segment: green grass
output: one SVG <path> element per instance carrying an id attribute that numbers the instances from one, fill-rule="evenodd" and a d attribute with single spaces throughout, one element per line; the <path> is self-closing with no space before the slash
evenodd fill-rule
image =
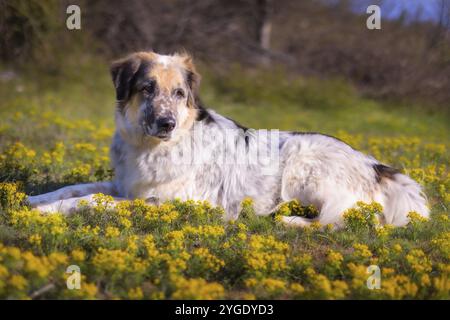
<path id="1" fill-rule="evenodd" d="M 348 214 L 345 229 L 339 231 L 314 226 L 305 229 L 287 228 L 272 217 L 254 217 L 250 201 L 245 201 L 242 215 L 236 223 L 226 223 L 221 219 L 222 211 L 203 203 L 167 203 L 159 207 L 148 206 L 140 202 L 126 203 L 123 208 L 112 209 L 105 205 L 106 198 L 100 198 L 95 208 L 82 207 L 77 214 L 67 217 L 56 215 L 45 216 L 27 209 L 23 193 L 36 194 L 74 183 L 110 179 L 108 148 L 113 131 L 114 93 L 107 66 L 102 60 L 90 59 L 51 75 L 35 71 L 27 71 L 0 86 L 0 242 L 0 298 L 290 298 L 294 299 L 427 298 L 449 299 L 450 226 L 449 217 L 450 186 L 448 145 L 450 137 L 447 114 L 431 113 L 419 106 L 406 107 L 364 98 L 342 79 L 326 80 L 288 77 L 283 70 L 245 72 L 236 66 L 219 76 L 205 66 L 201 68 L 203 75 L 202 96 L 205 104 L 249 127 L 321 132 L 334 135 L 385 162 L 401 168 L 424 186 L 432 208 L 432 219 L 426 222 L 416 218 L 405 228 L 376 228 L 371 218 L 380 213 L 376 205 L 363 205 Z M 64 271 L 70 263 L 80 265 L 83 277 L 81 290 L 69 291 L 65 285 Z M 371 264 L 379 265 L 382 271 L 382 289 L 377 291 L 366 289 L 366 267 Z M 305 214 L 305 209 L 292 202 L 277 214 Z M 36 295 L 37 290 L 50 285 L 51 289 Z"/>
<path id="2" fill-rule="evenodd" d="M 356 91 L 342 79 L 328 80 L 309 79 L 299 78 L 289 79 L 286 72 L 280 71 L 260 71 L 253 75 L 248 75 L 239 68 L 235 68 L 224 76 L 219 77 L 207 72 L 204 96 L 205 103 L 212 106 L 221 112 L 236 119 L 246 126 L 257 128 L 278 128 L 283 130 L 316 131 L 333 135 L 341 129 L 354 134 L 373 134 L 386 136 L 413 135 L 436 141 L 449 140 L 450 130 L 448 123 L 450 114 L 431 113 L 417 105 L 412 106 L 396 105 L 392 103 L 383 103 L 361 97 Z"/>

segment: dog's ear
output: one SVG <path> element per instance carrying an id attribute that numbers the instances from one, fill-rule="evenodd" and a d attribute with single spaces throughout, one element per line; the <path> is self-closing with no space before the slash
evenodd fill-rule
<path id="1" fill-rule="evenodd" d="M 116 61 L 111 64 L 110 70 L 112 78 L 116 92 L 116 100 L 119 102 L 123 102 L 127 101 L 130 97 L 132 88 L 136 74 L 138 71 L 141 64 L 141 59 L 137 54 L 133 54 L 127 57 Z"/>
<path id="2" fill-rule="evenodd" d="M 186 79 L 190 92 L 189 102 L 191 106 L 195 108 L 195 107 L 199 105 L 200 101 L 199 96 L 199 91 L 201 79 L 200 75 L 197 71 L 193 62 L 193 58 L 189 54 L 185 52 L 180 54 L 180 57 L 186 73 Z"/>

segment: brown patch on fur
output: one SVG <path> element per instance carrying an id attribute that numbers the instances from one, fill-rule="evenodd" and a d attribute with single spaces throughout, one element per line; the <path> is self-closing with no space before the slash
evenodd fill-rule
<path id="1" fill-rule="evenodd" d="M 376 180 L 378 183 L 381 182 L 382 179 L 385 178 L 393 180 L 395 175 L 396 174 L 400 173 L 400 171 L 394 168 L 381 164 L 376 164 L 372 166 L 374 170 L 376 175 Z"/>
<path id="2" fill-rule="evenodd" d="M 200 86 L 201 78 L 200 74 L 198 73 L 195 66 L 193 62 L 193 58 L 187 53 L 186 54 L 185 52 L 178 55 L 182 61 L 182 65 L 183 63 L 186 73 L 186 80 L 196 101 L 198 100 L 199 94 L 199 90 Z"/>

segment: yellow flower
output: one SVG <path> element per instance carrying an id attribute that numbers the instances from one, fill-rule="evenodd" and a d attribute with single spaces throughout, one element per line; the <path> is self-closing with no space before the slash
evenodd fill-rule
<path id="1" fill-rule="evenodd" d="M 428 274 L 423 274 L 420 279 L 420 282 L 421 286 L 425 287 L 430 286 L 431 282 L 430 278 Z"/>
<path id="2" fill-rule="evenodd" d="M 367 267 L 363 265 L 358 265 L 353 263 L 349 263 L 347 266 L 351 274 L 352 278 L 351 283 L 351 287 L 356 290 L 357 289 L 364 288 L 368 287 L 366 285 L 368 276 L 367 271 Z"/>
<path id="3" fill-rule="evenodd" d="M 175 275 L 187 269 L 187 261 L 191 258 L 190 254 L 184 251 L 182 251 L 182 252 L 176 255 L 172 255 L 165 253 L 160 254 L 158 258 L 159 258 L 163 261 L 165 261 L 169 275 Z"/>
<path id="4" fill-rule="evenodd" d="M 446 298 L 448 298 L 450 290 L 450 279 L 449 274 L 444 274 L 436 278 L 435 276 L 433 279 L 433 285 L 437 292 L 441 295 Z"/>
<path id="5" fill-rule="evenodd" d="M 256 287 L 258 283 L 258 280 L 255 278 L 249 278 L 244 281 L 246 287 L 253 288 L 251 287 Z"/>
<path id="6" fill-rule="evenodd" d="M 185 236 L 183 231 L 181 230 L 176 230 L 170 232 L 166 234 L 165 238 L 167 242 L 167 249 L 170 250 L 175 250 L 175 251 L 184 249 L 185 243 L 184 245 Z"/>
<path id="7" fill-rule="evenodd" d="M 99 270 L 103 270 L 107 272 L 122 272 L 126 271 L 129 266 L 129 261 L 131 260 L 130 255 L 126 252 L 119 250 L 109 250 L 102 248 L 100 248 L 93 258 L 92 261 L 93 265 L 97 267 Z"/>
<path id="8" fill-rule="evenodd" d="M 128 219 L 124 217 L 120 217 L 119 220 L 120 225 L 124 227 L 126 229 L 127 229 L 131 228 L 132 224 L 132 222 Z"/>
<path id="9" fill-rule="evenodd" d="M 394 252 L 398 254 L 399 253 L 401 253 L 403 249 L 402 248 L 400 244 L 394 244 L 392 248 Z"/>
<path id="10" fill-rule="evenodd" d="M 147 235 L 143 240 L 143 244 L 147 252 L 147 254 L 149 257 L 150 258 L 156 258 L 159 254 L 159 252 L 157 248 L 155 243 L 154 238 L 152 235 Z"/>
<path id="11" fill-rule="evenodd" d="M 187 225 L 183 227 L 182 231 L 187 235 L 200 237 L 205 238 L 217 238 L 222 236 L 226 233 L 224 227 L 216 225 L 201 225 L 197 227 Z"/>
<path id="12" fill-rule="evenodd" d="M 354 256 L 358 259 L 367 259 L 371 257 L 372 256 L 372 252 L 369 249 L 367 245 L 357 243 L 353 245 L 354 251 Z"/>
<path id="13" fill-rule="evenodd" d="M 114 227 L 108 226 L 105 231 L 105 236 L 109 238 L 114 238 L 119 236 L 120 234 L 120 230 L 118 228 Z"/>
<path id="14" fill-rule="evenodd" d="M 294 296 L 298 296 L 304 294 L 305 290 L 305 289 L 301 284 L 297 283 L 292 283 L 289 287 L 289 289 L 292 293 Z"/>
<path id="15" fill-rule="evenodd" d="M 88 180 L 91 173 L 92 168 L 90 164 L 85 163 L 81 163 L 67 171 L 64 175 L 64 180 L 65 180 L 70 183 L 74 183 L 79 181 Z"/>
<path id="16" fill-rule="evenodd" d="M 285 290 L 286 285 L 284 281 L 282 280 L 270 278 L 265 278 L 260 281 L 260 285 L 268 292 L 272 294 L 277 293 L 279 293 Z"/>
<path id="17" fill-rule="evenodd" d="M 348 285 L 343 281 L 339 280 L 334 280 L 336 281 L 332 281 L 332 291 L 331 298 L 334 299 L 341 299 L 345 298 L 349 291 Z"/>
<path id="18" fill-rule="evenodd" d="M 215 282 L 209 283 L 205 280 L 201 278 L 186 279 L 181 277 L 178 277 L 175 282 L 176 288 L 172 295 L 172 299 L 177 299 L 212 300 L 219 299 L 223 298 L 225 291 L 222 285 Z"/>
<path id="19" fill-rule="evenodd" d="M 274 236 L 269 236 L 251 235 L 249 243 L 249 247 L 245 254 L 245 257 L 249 270 L 257 275 L 282 271 L 287 268 L 286 260 L 286 256 L 288 248 L 288 244 L 275 240 Z"/>
<path id="20" fill-rule="evenodd" d="M 247 234 L 243 232 L 239 232 L 238 234 L 237 232 L 236 238 L 241 241 L 243 241 L 247 240 Z"/>
<path id="21" fill-rule="evenodd" d="M 254 294 L 250 293 L 245 293 L 242 295 L 242 299 L 245 300 L 256 300 L 256 296 Z"/>
<path id="22" fill-rule="evenodd" d="M 114 203 L 114 199 L 113 197 L 109 195 L 105 195 L 101 193 L 100 193 L 93 195 L 93 200 L 95 204 L 93 208 L 96 212 L 101 214 L 102 213 L 112 208 Z"/>
<path id="23" fill-rule="evenodd" d="M 46 257 L 42 257 L 42 258 L 34 256 L 31 252 L 23 252 L 22 257 L 24 261 L 24 268 L 26 272 L 32 273 L 39 277 L 40 278 L 46 278 L 48 275 L 53 269 L 48 260 Z"/>
<path id="24" fill-rule="evenodd" d="M 81 291 L 80 293 L 84 299 L 95 299 L 98 290 L 96 285 L 93 283 L 83 282 L 82 286 L 81 287 Z M 77 290 L 71 290 L 74 291 L 79 291 Z"/>
<path id="25" fill-rule="evenodd" d="M 314 295 L 320 298 L 337 299 L 343 298 L 347 294 L 349 290 L 347 284 L 344 282 L 339 280 L 331 281 L 324 275 L 316 272 L 311 268 L 306 269 L 307 280 L 310 282 Z"/>
<path id="26" fill-rule="evenodd" d="M 71 255 L 74 260 L 80 262 L 84 261 L 86 257 L 86 253 L 83 250 L 75 249 L 73 251 L 72 249 Z"/>
<path id="27" fill-rule="evenodd" d="M 17 185 L 13 183 L 0 183 L 0 209 L 7 210 L 18 209 L 25 204 L 26 197 L 25 193 L 19 192 Z"/>
<path id="28" fill-rule="evenodd" d="M 245 285 L 253 291 L 258 297 L 263 298 L 273 298 L 282 294 L 286 291 L 286 282 L 280 279 L 270 278 L 254 279 L 256 278 L 249 278 L 245 280 Z"/>
<path id="29" fill-rule="evenodd" d="M 59 266 L 66 266 L 68 262 L 68 257 L 65 253 L 59 252 L 52 252 L 47 256 L 49 263 L 53 268 L 54 269 Z"/>
<path id="30" fill-rule="evenodd" d="M 170 211 L 169 213 L 161 215 L 160 220 L 166 223 L 171 223 L 177 219 L 179 217 L 179 213 L 176 211 Z"/>
<path id="31" fill-rule="evenodd" d="M 132 300 L 139 300 L 143 299 L 144 296 L 141 288 L 139 287 L 135 287 L 137 288 L 131 288 L 128 292 L 128 298 Z"/>
<path id="32" fill-rule="evenodd" d="M 383 226 L 379 226 L 375 228 L 375 232 L 378 238 L 384 239 L 388 237 L 394 228 L 392 225 L 387 225 L 389 224 Z"/>
<path id="33" fill-rule="evenodd" d="M 197 248 L 193 250 L 191 259 L 196 257 L 207 271 L 215 272 L 219 271 L 219 269 L 225 265 L 224 261 L 218 258 L 212 254 L 210 252 L 207 248 Z"/>
<path id="34" fill-rule="evenodd" d="M 410 280 L 407 276 L 403 275 L 396 275 L 387 278 L 383 278 L 381 290 L 390 298 L 395 299 L 414 298 L 418 291 L 417 285 Z"/>
<path id="35" fill-rule="evenodd" d="M 423 217 L 423 216 L 416 212 L 413 211 L 408 214 L 409 221 L 410 219 L 410 224 L 414 225 L 414 226 L 427 221 L 427 218 Z"/>
<path id="36" fill-rule="evenodd" d="M 94 153 L 96 150 L 97 149 L 95 145 L 88 143 L 75 143 L 73 147 L 75 151 L 85 153 Z"/>
<path id="37" fill-rule="evenodd" d="M 334 251 L 330 249 L 327 254 L 327 258 L 326 259 L 330 266 L 334 267 L 335 268 L 340 268 L 342 261 L 344 260 L 342 254 L 338 252 Z"/>
<path id="38" fill-rule="evenodd" d="M 0 279 L 3 279 L 7 277 L 9 273 L 7 268 L 4 266 L 0 264 Z"/>
<path id="39" fill-rule="evenodd" d="M 8 283 L 14 288 L 18 290 L 23 290 L 27 287 L 28 283 L 26 279 L 23 276 L 19 275 L 12 275 L 9 280 Z"/>
<path id="40" fill-rule="evenodd" d="M 127 248 L 129 251 L 134 253 L 135 252 L 138 250 L 138 246 L 137 243 L 136 243 L 139 237 L 136 235 L 132 235 L 128 238 L 127 243 Z"/>
<path id="41" fill-rule="evenodd" d="M 410 266 L 413 270 L 414 271 L 418 273 L 426 273 L 431 272 L 432 268 L 432 265 L 428 258 L 422 250 L 418 249 L 412 249 L 406 256 L 406 260 Z"/>
<path id="42" fill-rule="evenodd" d="M 38 234 L 35 234 L 31 235 L 28 239 L 29 243 L 33 245 L 39 246 L 41 245 L 42 237 Z"/>
<path id="43" fill-rule="evenodd" d="M 320 222 L 316 221 L 312 222 L 309 226 L 308 229 L 311 229 L 313 231 L 317 231 L 321 230 L 322 226 Z"/>
<path id="44" fill-rule="evenodd" d="M 450 257 L 450 232 L 444 232 L 437 237 L 431 240 L 431 244 L 437 249 L 446 257 Z"/>

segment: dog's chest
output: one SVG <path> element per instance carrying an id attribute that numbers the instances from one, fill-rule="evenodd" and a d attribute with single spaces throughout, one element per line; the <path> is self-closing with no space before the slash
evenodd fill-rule
<path id="1" fill-rule="evenodd" d="M 192 171 L 181 164 L 176 166 L 171 159 L 170 154 L 163 152 L 128 150 L 124 160 L 116 169 L 116 177 L 121 190 L 125 197 L 130 198 L 141 198 L 145 199 L 152 198 L 156 198 L 162 201 L 175 198 L 185 199 L 192 191 L 194 178 L 193 180 Z"/>

